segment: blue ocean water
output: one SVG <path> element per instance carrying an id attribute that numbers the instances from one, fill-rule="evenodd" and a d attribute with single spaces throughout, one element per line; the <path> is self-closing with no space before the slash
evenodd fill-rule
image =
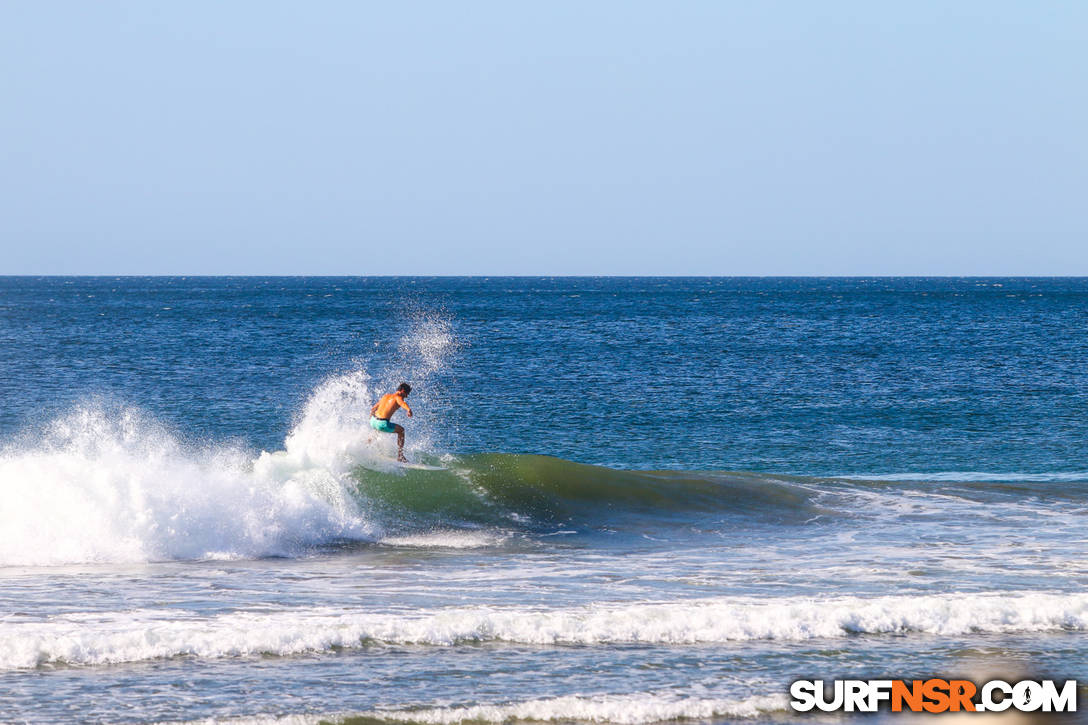
<path id="1" fill-rule="evenodd" d="M 0 668 L 0 704 L 10 721 L 344 720 L 445 722 L 550 719 L 634 723 L 686 718 L 712 722 L 788 720 L 787 684 L 798 677 L 1045 673 L 1086 679 L 1085 514 L 1088 510 L 1087 280 L 1023 278 L 15 278 L 0 278 Z M 403 379 L 413 384 L 408 456 L 443 470 L 405 470 L 392 464 L 392 441 L 368 429 L 369 405 Z"/>

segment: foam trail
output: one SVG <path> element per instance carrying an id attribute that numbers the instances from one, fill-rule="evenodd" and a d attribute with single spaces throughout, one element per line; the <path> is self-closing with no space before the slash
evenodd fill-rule
<path id="1" fill-rule="evenodd" d="M 0 669 L 31 668 L 50 663 L 93 665 L 150 660 L 185 655 L 211 659 L 266 654 L 287 655 L 362 647 L 375 643 L 451 646 L 463 643 L 498 642 L 542 645 L 640 643 L 683 645 L 759 640 L 797 641 L 858 635 L 927 633 L 948 636 L 988 633 L 1088 630 L 1088 594 L 1019 593 L 1009 594 L 971 594 L 913 595 L 870 598 L 844 597 L 820 599 L 790 597 L 773 599 L 719 598 L 621 605 L 599 605 L 546 610 L 509 607 L 458 607 L 390 613 L 321 608 L 305 608 L 273 612 L 236 612 L 209 617 L 173 610 L 57 615 L 44 622 L 15 616 L 0 621 Z"/>

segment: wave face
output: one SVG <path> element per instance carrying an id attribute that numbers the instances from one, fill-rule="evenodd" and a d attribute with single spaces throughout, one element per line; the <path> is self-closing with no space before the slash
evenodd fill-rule
<path id="1" fill-rule="evenodd" d="M 286 610 L 273 613 L 233 612 L 208 618 L 177 611 L 152 610 L 106 614 L 82 613 L 55 616 L 46 622 L 0 621 L 0 669 L 32 668 L 47 664 L 102 665 L 188 656 L 210 659 L 271 654 L 283 656 L 384 644 L 447 647 L 461 644 L 492 642 L 537 645 L 651 644 L 680 646 L 761 640 L 803 641 L 865 635 L 899 635 L 923 633 L 947 636 L 981 633 L 1088 631 L 1088 594 L 1010 593 L 821 598 L 793 597 L 769 599 L 719 598 L 613 605 L 604 604 L 543 610 L 514 607 L 475 606 L 387 613 L 316 608 Z"/>
<path id="2" fill-rule="evenodd" d="M 745 473 L 681 471 L 623 471 L 544 456 L 491 453 L 445 458 L 446 471 L 380 471 L 359 466 L 354 473 L 361 491 L 373 502 L 404 512 L 410 521 L 439 520 L 526 526 L 566 523 L 578 526 L 603 526 L 650 518 L 661 524 L 674 520 L 688 522 L 697 514 L 733 514 L 779 521 L 802 521 L 833 512 L 814 503 L 814 491 L 802 484 L 804 480 Z"/>

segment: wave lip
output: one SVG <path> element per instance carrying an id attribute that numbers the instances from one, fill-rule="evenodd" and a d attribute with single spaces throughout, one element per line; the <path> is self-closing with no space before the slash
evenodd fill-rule
<path id="1" fill-rule="evenodd" d="M 770 600 L 723 598 L 583 606 L 548 610 L 507 607 L 456 607 L 419 611 L 379 613 L 330 609 L 295 609 L 270 613 L 237 612 L 204 618 L 193 613 L 152 610 L 105 614 L 59 615 L 47 621 L 0 620 L 0 669 L 23 669 L 52 664 L 97 665 L 186 656 L 217 658 L 271 654 L 283 656 L 387 643 L 446 647 L 466 643 L 494 642 L 539 645 L 601 645 L 643 643 L 683 646 L 737 641 L 830 639 L 859 635 L 927 633 L 942 636 L 993 633 L 1088 630 L 1088 595 L 1021 592 L 1012 594 L 950 594 L 823 598 L 790 597 Z"/>

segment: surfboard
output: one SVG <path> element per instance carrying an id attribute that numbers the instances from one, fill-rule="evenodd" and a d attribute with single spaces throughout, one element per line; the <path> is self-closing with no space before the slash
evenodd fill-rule
<path id="1" fill-rule="evenodd" d="M 403 462 L 395 461 L 394 464 L 400 468 L 417 470 L 440 471 L 449 470 L 443 467 L 427 465 L 427 464 L 408 462 Z"/>

